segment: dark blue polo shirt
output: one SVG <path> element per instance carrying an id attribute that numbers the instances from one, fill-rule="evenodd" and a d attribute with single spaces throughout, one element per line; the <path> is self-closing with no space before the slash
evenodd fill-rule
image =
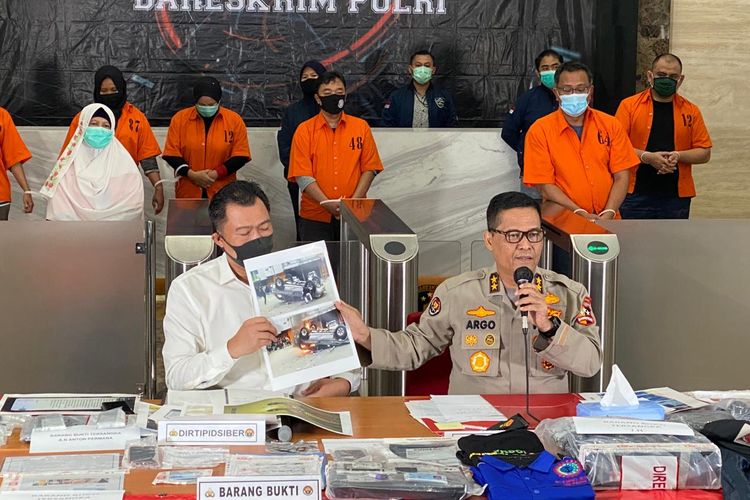
<path id="1" fill-rule="evenodd" d="M 594 491 L 581 464 L 575 459 L 568 457 L 558 460 L 551 454 L 545 451 L 540 453 L 538 457 L 526 467 L 517 467 L 494 456 L 484 455 L 477 467 L 471 467 L 476 482 L 481 485 L 487 484 L 486 494 L 489 500 L 509 499 L 520 500 L 583 500 L 596 498 Z"/>
<path id="2" fill-rule="evenodd" d="M 555 96 L 552 91 L 541 84 L 525 92 L 518 98 L 513 112 L 508 115 L 501 132 L 502 139 L 517 152 L 519 166 L 523 171 L 523 160 L 524 142 L 527 131 L 536 120 L 549 114 L 556 110 L 558 106 Z"/>

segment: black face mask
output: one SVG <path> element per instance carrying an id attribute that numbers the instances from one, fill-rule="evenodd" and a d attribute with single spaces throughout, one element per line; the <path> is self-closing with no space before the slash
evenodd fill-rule
<path id="1" fill-rule="evenodd" d="M 332 94 L 333 95 L 322 96 L 318 96 L 321 102 L 320 107 L 326 112 L 330 114 L 340 114 L 343 110 L 346 98 L 344 95 L 340 95 Z"/>
<path id="2" fill-rule="evenodd" d="M 114 94 L 100 95 L 97 102 L 103 104 L 112 110 L 113 112 L 121 110 L 124 104 L 122 101 L 122 97 L 119 92 Z"/>
<path id="3" fill-rule="evenodd" d="M 226 239 L 222 236 L 226 244 L 235 251 L 238 257 L 234 258 L 227 254 L 228 257 L 235 261 L 239 265 L 243 266 L 245 260 L 265 255 L 271 252 L 273 247 L 273 235 L 262 237 L 247 242 L 242 245 L 236 247 L 228 243 Z"/>
<path id="4" fill-rule="evenodd" d="M 300 85 L 304 96 L 309 97 L 313 96 L 317 92 L 319 79 L 317 78 L 311 78 L 300 82 Z"/>

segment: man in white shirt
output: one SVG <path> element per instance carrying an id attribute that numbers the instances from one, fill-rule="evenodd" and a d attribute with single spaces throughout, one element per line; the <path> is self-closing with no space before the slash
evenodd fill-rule
<path id="1" fill-rule="evenodd" d="M 273 228 L 270 218 L 270 202 L 262 189 L 255 182 L 237 181 L 222 188 L 213 198 L 209 206 L 209 216 L 214 227 L 213 241 L 224 250 L 224 254 L 179 276 L 170 286 L 164 322 L 165 343 L 163 349 L 167 388 L 171 390 L 207 389 L 215 386 L 242 389 L 269 389 L 268 378 L 263 362 L 261 350 L 276 340 L 277 330 L 266 317 L 250 317 L 252 309 L 251 291 L 246 272 L 242 262 L 246 259 L 269 253 L 272 249 Z M 315 397 L 348 395 L 359 388 L 360 374 L 358 370 L 288 389 L 296 394 Z"/>

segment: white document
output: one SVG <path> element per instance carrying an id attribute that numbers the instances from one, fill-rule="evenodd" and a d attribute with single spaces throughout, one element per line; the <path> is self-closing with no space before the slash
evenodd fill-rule
<path id="1" fill-rule="evenodd" d="M 103 473 L 121 471 L 120 465 L 121 455 L 116 453 L 108 454 L 81 454 L 67 455 L 6 457 L 0 474 L 5 477 L 15 474 L 50 474 L 57 475 L 67 473 Z"/>
<path id="2" fill-rule="evenodd" d="M 626 490 L 673 490 L 677 488 L 678 476 L 678 457 L 669 455 L 659 456 L 635 456 L 623 456 L 621 466 L 622 477 L 621 482 L 621 489 Z"/>
<path id="3" fill-rule="evenodd" d="M 361 368 L 350 330 L 335 306 L 339 296 L 329 259 L 325 242 L 321 241 L 245 260 L 244 265 L 251 282 L 254 310 L 248 313 L 269 318 L 279 332 L 276 342 L 263 349 L 262 353 L 272 389 L 276 391 Z"/>
<path id="4" fill-rule="evenodd" d="M 54 411 L 68 414 L 100 412 L 103 403 L 121 401 L 133 402 L 133 406 L 140 396 L 132 394 L 90 394 L 50 393 L 48 394 L 5 394 L 0 400 L 0 412 L 7 413 L 25 413 L 34 414 Z"/>
<path id="5" fill-rule="evenodd" d="M 480 395 L 460 395 L 456 396 L 446 395 L 431 396 L 438 410 L 443 416 L 442 422 L 483 421 L 496 421 L 505 420 L 505 416 Z"/>
<path id="6" fill-rule="evenodd" d="M 31 475 L 25 474 L 13 476 L 4 479 L 0 491 L 53 491 L 57 492 L 74 490 L 81 491 L 119 491 L 124 490 L 124 472 L 119 472 L 108 474 L 57 474 L 53 476 L 47 475 Z"/>
<path id="7" fill-rule="evenodd" d="M 124 495 L 124 491 L 22 491 L 14 492 L 0 492 L 0 498 L 11 500 L 122 500 Z"/>
<path id="8" fill-rule="evenodd" d="M 693 436 L 695 432 L 686 424 L 675 422 L 649 421 L 643 420 L 616 418 L 578 417 L 572 417 L 578 434 L 653 434 L 660 435 Z"/>
<path id="9" fill-rule="evenodd" d="M 85 426 L 75 426 L 60 430 L 46 430 L 34 429 L 31 434 L 30 453 L 50 453 L 110 450 L 124 450 L 126 442 L 140 439 L 140 429 L 136 426 L 102 429 L 87 425 Z"/>

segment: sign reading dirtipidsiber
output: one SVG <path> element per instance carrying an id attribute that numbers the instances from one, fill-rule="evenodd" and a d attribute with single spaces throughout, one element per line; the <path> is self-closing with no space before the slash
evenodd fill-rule
<path id="1" fill-rule="evenodd" d="M 158 425 L 158 440 L 162 443 L 177 445 L 260 445 L 265 443 L 265 420 L 263 416 L 251 415 L 226 415 L 228 416 L 192 417 L 177 417 L 166 420 L 161 420 Z"/>
<path id="2" fill-rule="evenodd" d="M 209 477 L 199 478 L 197 484 L 197 500 L 243 499 L 264 500 L 321 500 L 321 485 L 319 476 L 272 477 L 264 476 L 257 476 L 252 478 L 230 477 Z"/>

